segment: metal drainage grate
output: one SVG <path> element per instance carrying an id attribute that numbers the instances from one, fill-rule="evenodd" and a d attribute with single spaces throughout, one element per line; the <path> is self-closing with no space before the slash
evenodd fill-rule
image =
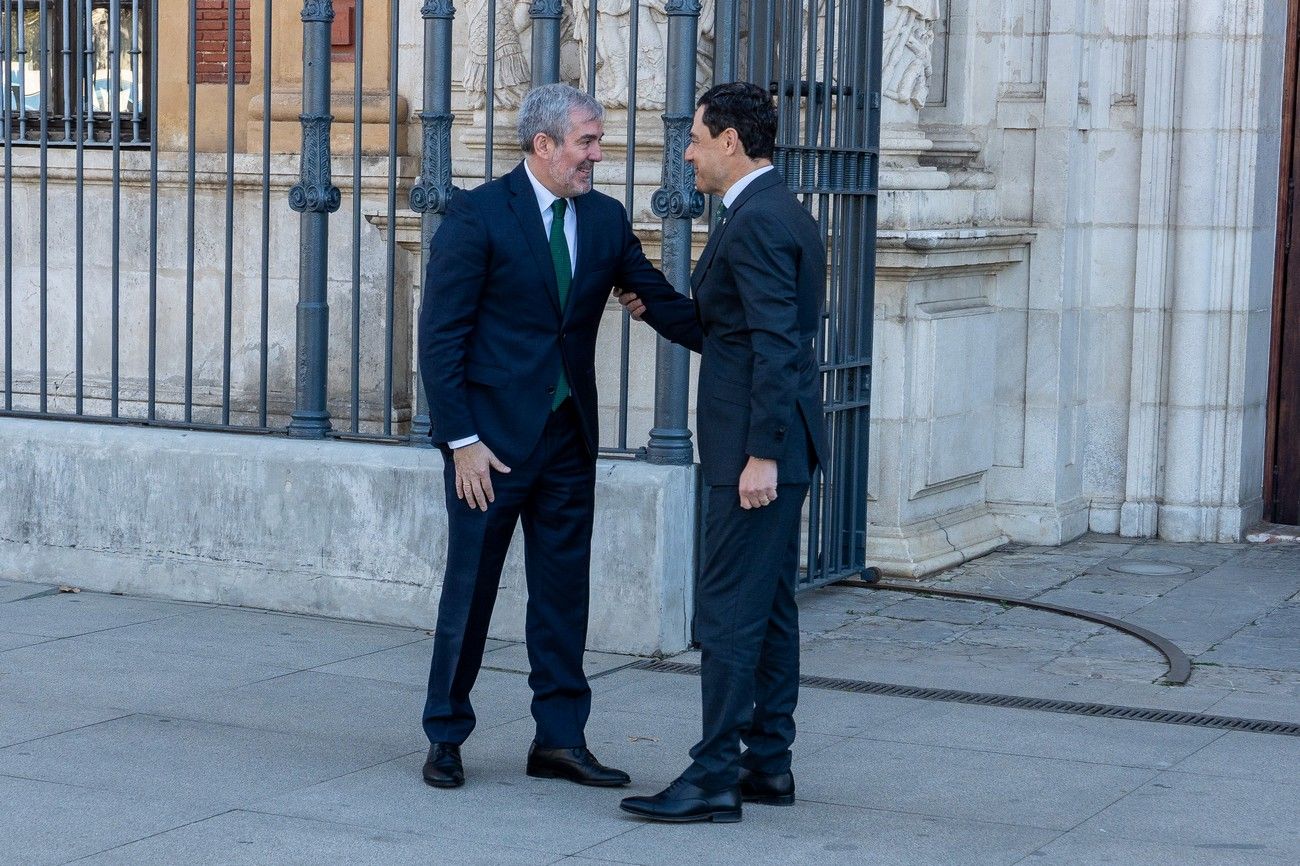
<path id="1" fill-rule="evenodd" d="M 1033 710 L 1096 717 L 1184 725 L 1230 731 L 1300 736 L 1300 724 L 1180 711 L 1058 700 L 956 690 L 930 688 L 817 676 L 800 676 L 800 685 L 819 689 L 1005 708 Z M 631 666 L 636 669 L 662 673 L 697 674 L 701 671 L 699 665 L 667 661 L 647 660 Z"/>

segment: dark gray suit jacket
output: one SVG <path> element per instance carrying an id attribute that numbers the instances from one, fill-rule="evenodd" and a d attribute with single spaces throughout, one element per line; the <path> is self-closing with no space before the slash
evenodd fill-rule
<path id="1" fill-rule="evenodd" d="M 638 292 L 647 305 L 643 318 L 665 337 L 701 352 L 696 423 L 704 482 L 711 485 L 735 485 L 749 456 L 777 459 L 779 483 L 808 482 L 810 447 L 817 462 L 825 465 L 828 457 L 818 362 L 814 350 L 826 280 L 826 255 L 821 230 L 773 169 L 752 181 L 734 202 L 723 222 L 714 230 L 692 275 L 695 301 L 647 287 Z"/>

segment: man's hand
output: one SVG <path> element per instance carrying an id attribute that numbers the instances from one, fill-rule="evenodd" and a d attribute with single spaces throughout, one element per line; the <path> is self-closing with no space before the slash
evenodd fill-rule
<path id="1" fill-rule="evenodd" d="M 630 291 L 624 291 L 616 288 L 612 291 L 617 297 L 620 304 L 628 311 L 632 318 L 638 321 L 642 321 L 642 315 L 646 308 L 644 302 L 640 299 L 638 295 Z"/>
<path id="2" fill-rule="evenodd" d="M 452 451 L 456 476 L 455 487 L 457 498 L 465 502 L 469 507 L 486 511 L 489 503 L 494 502 L 494 494 L 490 474 L 490 469 L 507 475 L 511 470 L 497 459 L 493 453 L 483 442 L 479 441 Z"/>
<path id="3" fill-rule="evenodd" d="M 748 509 L 764 507 L 777 499 L 778 464 L 776 460 L 750 456 L 739 480 L 739 495 L 742 509 Z"/>

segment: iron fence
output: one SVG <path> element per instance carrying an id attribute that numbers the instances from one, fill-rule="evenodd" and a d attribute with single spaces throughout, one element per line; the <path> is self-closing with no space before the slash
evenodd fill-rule
<path id="1" fill-rule="evenodd" d="M 865 553 L 866 459 L 878 133 L 881 0 L 648 0 L 632 5 L 580 0 L 469 0 L 461 13 L 447 0 L 308 0 L 300 5 L 258 0 L 0 0 L 0 47 L 9 81 L 3 107 L 4 187 L 3 413 L 77 420 L 424 444 L 429 426 L 414 361 L 414 316 L 428 244 L 454 190 L 498 176 L 519 158 L 509 129 L 520 97 L 529 85 L 567 79 L 607 105 L 607 155 L 597 185 L 619 198 L 673 285 L 688 293 L 692 251 L 702 245 L 714 206 L 696 194 L 684 154 L 696 97 L 713 80 L 749 79 L 769 84 L 781 110 L 777 165 L 828 233 L 831 267 L 821 351 L 834 461 L 813 485 L 808 524 L 808 586 L 862 571 Z M 688 353 L 637 329 L 611 300 L 602 350 L 617 361 L 602 370 L 607 420 L 602 452 L 674 464 L 692 461 Z"/>

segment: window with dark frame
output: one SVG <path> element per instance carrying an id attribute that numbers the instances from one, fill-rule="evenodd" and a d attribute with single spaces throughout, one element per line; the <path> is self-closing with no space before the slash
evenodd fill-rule
<path id="1" fill-rule="evenodd" d="M 6 135 L 13 144 L 75 145 L 79 139 L 87 145 L 147 146 L 151 140 L 152 121 L 149 110 L 151 93 L 149 0 L 0 0 L 0 50 L 7 73 Z"/>

